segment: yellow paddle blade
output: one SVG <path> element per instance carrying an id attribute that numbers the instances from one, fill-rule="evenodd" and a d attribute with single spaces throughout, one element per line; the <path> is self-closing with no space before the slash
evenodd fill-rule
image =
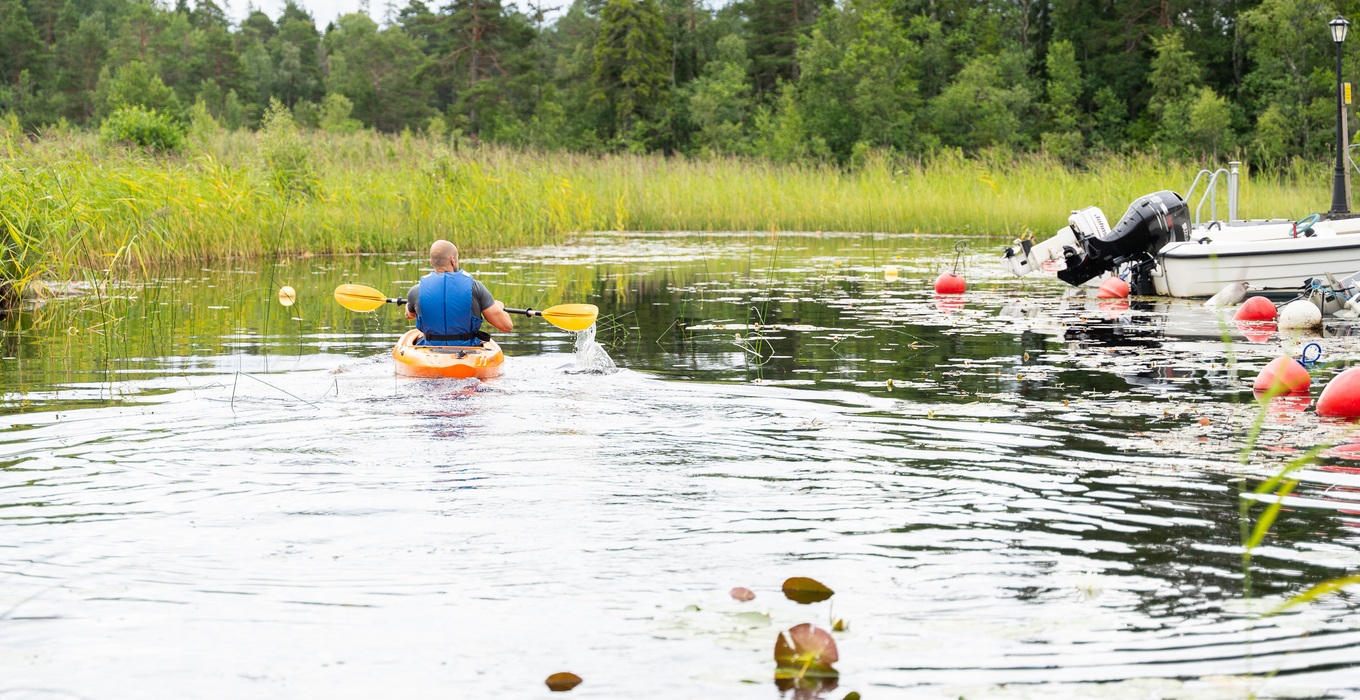
<path id="1" fill-rule="evenodd" d="M 346 309 L 358 312 L 369 312 L 381 307 L 386 303 L 387 297 L 377 289 L 355 284 L 342 284 L 335 289 L 334 296 L 337 302 Z"/>
<path id="2" fill-rule="evenodd" d="M 542 312 L 542 317 L 555 326 L 568 331 L 582 331 L 592 326 L 598 317 L 598 309 L 595 305 L 585 304 L 565 304 L 548 308 Z"/>

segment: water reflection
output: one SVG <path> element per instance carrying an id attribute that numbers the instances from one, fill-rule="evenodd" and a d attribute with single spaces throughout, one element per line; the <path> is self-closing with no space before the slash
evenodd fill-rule
<path id="1" fill-rule="evenodd" d="M 937 299 L 929 283 L 953 239 L 886 237 L 607 236 L 578 245 L 510 252 L 470 264 L 505 299 L 536 308 L 570 300 L 598 304 L 604 317 L 596 338 L 624 371 L 573 375 L 575 337 L 528 321 L 504 338 L 506 376 L 488 383 L 397 379 L 387 353 L 405 324 L 397 315 L 351 315 L 328 301 L 332 287 L 352 280 L 399 292 L 420 274 L 416 266 L 376 257 L 291 262 L 280 268 L 183 273 L 121 288 L 108 308 L 52 303 L 5 320 L 0 473 L 0 692 L 35 687 L 73 695 L 196 694 L 208 676 L 223 695 L 387 695 L 400 678 L 402 693 L 533 696 L 550 673 L 569 667 L 602 697 L 779 698 L 769 681 L 771 634 L 833 613 L 854 623 L 839 639 L 841 686 L 871 697 L 1178 696 L 1357 693 L 1355 601 L 1343 595 L 1274 619 L 1254 614 L 1315 582 L 1360 567 L 1359 480 L 1346 442 L 1306 468 L 1252 574 L 1261 603 L 1243 602 L 1237 494 L 1312 446 L 1348 438 L 1350 426 L 1319 422 L 1301 397 L 1271 400 L 1258 452 L 1246 467 L 1236 461 L 1244 428 L 1257 416 L 1250 383 L 1260 365 L 1301 342 L 1276 332 L 1261 344 L 1191 303 L 1107 303 L 1068 297 L 1059 286 L 1016 285 L 975 262 L 962 298 Z M 834 600 L 806 608 L 781 596 L 781 580 L 810 575 L 837 590 Z M 1351 326 L 1332 325 L 1321 339 L 1330 360 L 1360 350 Z M 283 282 L 297 289 L 296 305 L 284 310 L 274 298 Z M 737 584 L 757 593 L 749 604 L 726 595 Z M 1315 369 L 1315 387 L 1340 367 Z"/>

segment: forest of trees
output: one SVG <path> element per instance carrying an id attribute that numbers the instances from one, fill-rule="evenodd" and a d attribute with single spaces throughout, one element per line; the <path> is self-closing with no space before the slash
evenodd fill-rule
<path id="1" fill-rule="evenodd" d="M 452 0 L 436 7 L 420 0 L 368 8 L 320 28 L 304 8 L 290 2 L 275 20 L 255 9 L 237 24 L 212 0 L 166 6 L 145 0 L 0 0 L 0 114 L 12 114 L 28 130 L 75 125 L 95 128 L 117 109 L 136 105 L 184 124 L 206 113 L 228 129 L 255 128 L 276 100 L 304 127 L 333 131 L 417 131 L 534 148 L 761 156 L 783 161 L 817 159 L 848 164 L 871 150 L 921 156 L 943 148 L 1041 150 L 1075 164 L 1095 149 L 1152 151 L 1190 157 L 1242 155 L 1261 165 L 1329 153 L 1334 129 L 1334 49 L 1326 23 L 1343 7 L 1307 0 L 1053 0 L 737 0 L 718 8 L 696 0 L 579 0 L 549 22 L 541 8 L 506 6 L 499 0 Z M 1346 73 L 1354 75 L 1360 51 L 1348 50 Z"/>

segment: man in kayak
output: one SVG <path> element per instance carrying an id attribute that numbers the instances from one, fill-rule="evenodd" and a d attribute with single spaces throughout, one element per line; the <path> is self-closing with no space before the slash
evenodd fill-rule
<path id="1" fill-rule="evenodd" d="M 430 255 L 433 272 L 421 278 L 420 282 L 411 288 L 407 296 L 407 318 L 416 321 L 416 326 L 425 336 L 421 345 L 479 346 L 491 336 L 480 330 L 484 319 L 501 332 L 512 332 L 513 323 L 502 302 L 495 300 L 485 286 L 460 269 L 458 251 L 452 243 L 441 239 L 432 244 Z"/>

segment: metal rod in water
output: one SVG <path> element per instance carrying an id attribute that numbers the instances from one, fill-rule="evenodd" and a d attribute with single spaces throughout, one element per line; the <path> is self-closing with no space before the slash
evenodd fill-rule
<path id="1" fill-rule="evenodd" d="M 1228 221 L 1235 221 L 1239 219 L 1238 215 L 1239 193 L 1239 170 L 1241 163 L 1238 161 L 1230 161 L 1228 175 Z"/>

